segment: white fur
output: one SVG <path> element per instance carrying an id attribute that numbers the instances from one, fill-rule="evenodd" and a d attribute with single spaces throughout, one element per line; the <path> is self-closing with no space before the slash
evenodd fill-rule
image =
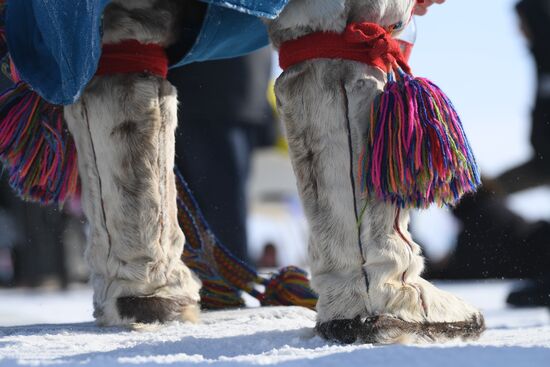
<path id="1" fill-rule="evenodd" d="M 90 227 L 86 257 L 91 268 L 91 280 L 94 290 L 94 314 L 99 324 L 116 325 L 132 323 L 136 320 L 122 318 L 117 305 L 118 297 L 155 297 L 178 302 L 182 308 L 170 311 L 171 319 L 187 320 L 198 312 L 200 282 L 190 271 L 181 259 L 184 237 L 177 220 L 176 192 L 174 172 L 175 138 L 174 134 L 177 123 L 177 96 L 175 88 L 159 77 L 134 74 L 94 77 L 78 102 L 65 108 L 65 118 L 77 145 L 79 170 L 82 186 L 82 202 Z M 104 40 L 112 40 L 121 28 L 139 30 L 162 43 L 173 35 L 153 32 L 146 20 L 139 24 L 129 24 L 123 10 L 113 5 L 107 8 L 105 16 L 111 20 L 104 29 Z M 151 8 L 147 13 L 151 20 L 158 16 L 164 19 L 166 9 L 160 9 L 158 15 Z M 134 6 L 152 4 L 154 1 L 141 1 Z M 123 19 L 122 23 L 113 22 L 114 18 Z M 118 3 L 129 4 L 129 1 L 118 0 Z M 118 16 L 111 17 L 113 10 Z"/>
<path id="2" fill-rule="evenodd" d="M 311 229 L 309 249 L 313 277 L 312 283 L 319 296 L 317 308 L 319 322 L 377 315 L 391 315 L 405 321 L 416 322 L 455 322 L 481 318 L 479 312 L 453 295 L 443 292 L 421 278 L 423 263 L 419 246 L 413 242 L 407 229 L 409 218 L 408 211 L 402 211 L 398 217 L 399 228 L 406 240 L 402 238 L 394 224 L 398 212 L 396 207 L 371 198 L 362 198 L 357 186 L 354 193 L 352 184 L 357 182 L 358 161 L 369 122 L 371 104 L 375 96 L 381 92 L 386 81 L 383 71 L 353 61 L 333 60 L 312 60 L 292 67 L 281 75 L 275 84 L 279 110 L 286 126 L 294 169 L 297 176 L 299 189 Z M 316 1 L 292 0 L 279 19 L 267 22 L 275 45 L 314 31 L 343 29 L 342 20 L 376 22 L 384 26 L 408 20 L 414 0 L 350 0 L 333 4 L 335 13 L 320 19 Z M 388 330 L 387 339 L 391 341 L 415 340 L 414 336 L 400 335 Z M 356 220 L 364 208 L 364 213 L 359 227 Z M 362 254 L 360 250 L 358 227 L 360 231 Z M 351 139 L 351 163 L 349 140 Z"/>
<path id="3" fill-rule="evenodd" d="M 182 5 L 183 1 L 179 0 L 113 0 L 106 8 L 103 19 L 103 43 L 108 44 L 115 44 L 128 39 L 138 40 L 143 43 L 151 43 L 166 46 L 174 42 L 177 38 L 178 33 L 173 31 L 177 28 L 176 23 L 182 10 Z"/>

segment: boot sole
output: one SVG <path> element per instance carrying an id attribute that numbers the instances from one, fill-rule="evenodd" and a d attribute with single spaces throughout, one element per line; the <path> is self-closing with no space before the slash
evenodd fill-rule
<path id="1" fill-rule="evenodd" d="M 354 319 L 335 320 L 317 324 L 315 330 L 322 337 L 327 340 L 344 344 L 360 343 L 373 344 L 415 343 L 422 342 L 438 342 L 447 341 L 452 339 L 473 340 L 477 339 L 485 329 L 484 317 L 480 313 L 467 321 L 457 322 L 410 322 L 386 315 L 375 316 L 362 319 L 358 317 Z"/>

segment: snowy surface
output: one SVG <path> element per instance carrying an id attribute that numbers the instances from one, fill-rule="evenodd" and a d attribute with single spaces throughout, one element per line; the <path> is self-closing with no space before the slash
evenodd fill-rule
<path id="1" fill-rule="evenodd" d="M 484 310 L 489 329 L 478 342 L 470 343 L 454 343 L 442 345 L 404 346 L 383 346 L 361 345 L 342 346 L 327 343 L 313 334 L 315 315 L 312 311 L 299 308 L 250 308 L 242 310 L 204 313 L 200 324 L 171 324 L 150 330 L 132 331 L 116 328 L 97 328 L 91 320 L 91 290 L 78 289 L 65 293 L 46 292 L 34 293 L 23 291 L 0 291 L 0 366 L 41 365 L 97 366 L 142 365 L 232 366 L 268 365 L 306 367 L 339 366 L 405 366 L 409 367 L 424 366 L 467 367 L 488 366 L 550 366 L 550 315 L 547 309 L 514 310 L 505 308 L 504 299 L 512 284 L 501 282 L 459 284 L 443 283 L 442 287 L 460 295 Z"/>

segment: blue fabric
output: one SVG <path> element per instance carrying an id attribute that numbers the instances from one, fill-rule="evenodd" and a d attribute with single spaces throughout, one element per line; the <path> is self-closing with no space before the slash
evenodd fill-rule
<path id="1" fill-rule="evenodd" d="M 201 1 L 232 9 L 258 17 L 275 18 L 282 10 L 289 0 L 203 0 Z"/>
<path id="2" fill-rule="evenodd" d="M 219 59 L 240 56 L 265 46 L 269 43 L 265 26 L 259 18 L 245 13 L 241 13 L 227 8 L 213 5 L 209 5 L 201 30 L 194 45 L 185 57 L 173 67 L 180 66 L 194 62 Z"/>
<path id="3" fill-rule="evenodd" d="M 101 17 L 105 6 L 110 0 L 8 0 L 6 12 L 6 32 L 9 51 L 21 78 L 30 84 L 34 90 L 47 100 L 56 104 L 69 104 L 75 101 L 94 74 L 99 60 L 101 40 L 100 33 Z"/>
<path id="4" fill-rule="evenodd" d="M 31 85 L 34 90 L 51 103 L 67 105 L 75 102 L 95 73 L 101 51 L 101 17 L 104 9 L 110 0 L 8 0 L 6 15 L 6 31 L 10 53 L 22 79 Z M 268 44 L 267 32 L 259 17 L 275 18 L 289 0 L 200 0 L 210 4 L 201 30 L 195 44 L 187 55 L 175 67 L 194 62 L 233 57 L 245 54 Z"/>

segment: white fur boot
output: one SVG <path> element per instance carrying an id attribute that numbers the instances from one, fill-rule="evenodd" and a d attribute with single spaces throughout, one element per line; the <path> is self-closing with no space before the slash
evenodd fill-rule
<path id="1" fill-rule="evenodd" d="M 86 256 L 91 268 L 94 293 L 94 314 L 99 324 L 106 325 L 158 322 L 173 320 L 192 320 L 197 319 L 200 283 L 181 260 L 184 237 L 177 220 L 175 177 L 173 173 L 175 144 L 174 132 L 177 124 L 177 97 L 175 88 L 160 77 L 146 74 L 119 74 L 110 76 L 96 76 L 90 83 L 78 102 L 65 108 L 65 118 L 77 144 L 79 171 L 82 185 L 83 205 L 90 227 Z M 115 0 L 105 9 L 103 43 L 116 44 L 122 40 L 131 39 L 165 46 L 171 41 L 176 1 L 152 0 Z"/>
<path id="2" fill-rule="evenodd" d="M 456 297 L 438 289 L 419 276 L 424 268 L 419 246 L 413 242 L 408 232 L 408 212 L 376 199 L 363 199 L 356 185 L 358 162 L 370 118 L 370 107 L 375 96 L 381 92 L 386 81 L 385 72 L 355 61 L 316 59 L 298 64 L 285 71 L 277 81 L 276 90 L 279 110 L 286 126 L 293 165 L 298 181 L 299 189 L 311 229 L 309 248 L 313 286 L 319 295 L 317 332 L 327 339 L 348 343 L 357 341 L 379 343 L 436 341 L 459 337 L 464 338 L 477 337 L 483 330 L 483 317 L 477 310 Z M 408 20 L 414 0 L 291 0 L 279 18 L 268 22 L 271 37 L 276 47 L 287 41 L 318 31 L 342 32 L 349 22 L 365 21 L 387 26 Z"/>

